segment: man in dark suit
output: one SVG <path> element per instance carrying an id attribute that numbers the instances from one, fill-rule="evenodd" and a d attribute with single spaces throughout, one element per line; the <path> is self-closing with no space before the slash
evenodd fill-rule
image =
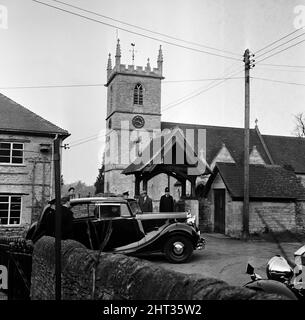
<path id="1" fill-rule="evenodd" d="M 51 200 L 48 204 L 44 209 L 40 218 L 39 219 L 35 232 L 32 238 L 32 240 L 34 243 L 44 235 L 48 236 L 55 237 L 55 218 L 56 212 L 55 199 Z M 71 208 L 70 203 L 70 199 L 68 196 L 61 198 L 61 240 L 69 239 L 73 239 L 73 212 L 69 209 Z"/>
<path id="2" fill-rule="evenodd" d="M 73 213 L 70 208 L 71 208 L 70 202 L 70 198 L 71 197 L 68 196 L 61 198 L 61 238 L 62 240 L 71 239 L 73 238 Z M 55 220 L 56 210 L 53 210 L 48 213 L 47 218 L 46 224 L 47 226 L 46 231 L 46 235 L 50 236 L 55 237 Z"/>
<path id="3" fill-rule="evenodd" d="M 159 211 L 162 212 L 173 212 L 174 210 L 174 202 L 173 198 L 170 194 L 169 192 L 169 188 L 167 186 L 165 189 L 165 195 L 162 196 L 160 200 L 160 206 Z"/>
<path id="4" fill-rule="evenodd" d="M 152 199 L 147 195 L 147 191 L 145 190 L 143 190 L 143 191 L 140 198 L 139 199 L 139 204 L 142 211 L 143 212 L 151 212 L 153 211 L 152 204 Z"/>

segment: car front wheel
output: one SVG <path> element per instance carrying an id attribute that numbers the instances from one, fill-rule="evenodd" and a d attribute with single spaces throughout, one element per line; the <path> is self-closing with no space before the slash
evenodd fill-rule
<path id="1" fill-rule="evenodd" d="M 167 240 L 167 241 L 164 248 L 164 252 L 166 256 L 167 260 L 173 263 L 181 263 L 185 262 L 189 259 L 192 254 L 193 250 L 193 247 L 191 241 L 187 238 L 183 236 L 177 235 L 178 236 L 173 236 Z"/>

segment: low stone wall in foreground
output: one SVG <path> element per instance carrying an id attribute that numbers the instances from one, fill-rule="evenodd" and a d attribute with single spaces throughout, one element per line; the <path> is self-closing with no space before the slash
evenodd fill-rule
<path id="1" fill-rule="evenodd" d="M 280 299 L 275 295 L 260 293 L 241 287 L 233 287 L 218 279 L 206 278 L 197 274 L 188 275 L 168 270 L 140 259 L 119 254 L 101 253 L 99 260 L 97 258 L 99 253 L 88 249 L 78 242 L 72 240 L 62 241 L 62 298 L 68 300 L 85 300 L 89 299 L 100 300 L 181 300 L 235 299 L 264 299 Z M 55 298 L 55 239 L 51 237 L 43 237 L 34 246 L 31 285 L 31 300 L 51 300 Z"/>

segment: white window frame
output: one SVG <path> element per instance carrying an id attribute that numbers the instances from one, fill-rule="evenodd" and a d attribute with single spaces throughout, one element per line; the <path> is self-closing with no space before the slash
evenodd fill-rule
<path id="1" fill-rule="evenodd" d="M 1 141 L 0 141 L 0 143 L 10 144 L 10 155 L 9 162 L 0 162 L 1 165 L 10 165 L 17 166 L 24 165 L 24 143 L 20 142 Z M 22 151 L 22 161 L 21 163 L 14 163 L 12 162 L 13 158 L 13 152 L 14 150 L 17 151 Z M 14 144 L 20 144 L 22 145 L 22 149 L 14 149 L 13 147 Z M 21 158 L 21 157 L 18 156 L 17 158 Z M 0 156 L 1 158 L 1 154 Z M 16 157 L 15 155 L 14 157 Z"/>
<path id="2" fill-rule="evenodd" d="M 8 197 L 8 215 L 7 218 L 8 220 L 6 224 L 4 224 L 0 223 L 0 227 L 11 226 L 19 226 L 21 225 L 22 211 L 23 200 L 22 196 L 17 194 L 18 195 L 12 194 L 0 194 L 0 197 Z M 19 219 L 19 223 L 17 224 L 10 224 L 11 210 L 11 202 L 12 204 L 11 198 L 14 197 L 20 197 L 20 208 Z M 7 202 L 0 202 L 1 203 L 7 203 Z M 0 217 L 0 221 L 1 219 L 3 217 Z"/>

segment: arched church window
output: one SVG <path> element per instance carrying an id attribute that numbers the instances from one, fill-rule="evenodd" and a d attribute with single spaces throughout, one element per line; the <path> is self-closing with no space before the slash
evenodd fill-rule
<path id="1" fill-rule="evenodd" d="M 134 88 L 134 104 L 137 105 L 143 105 L 143 88 L 142 84 L 138 83 Z"/>

